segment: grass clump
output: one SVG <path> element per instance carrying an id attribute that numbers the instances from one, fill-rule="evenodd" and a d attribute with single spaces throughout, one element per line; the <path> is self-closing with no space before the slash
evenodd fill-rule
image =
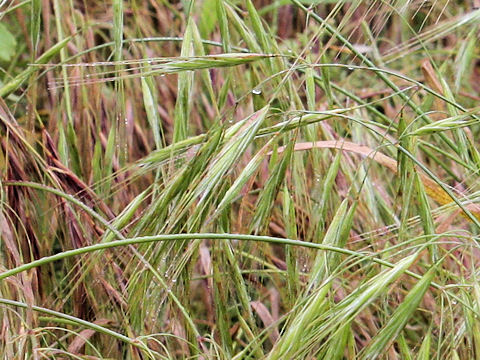
<path id="1" fill-rule="evenodd" d="M 480 289 L 478 285 L 480 206 L 479 200 L 480 136 L 477 40 L 480 11 L 465 2 L 417 2 L 274 1 L 64 1 L 0 1 L 0 177 L 0 280 L 1 358 L 94 359 L 444 359 L 480 359 Z"/>

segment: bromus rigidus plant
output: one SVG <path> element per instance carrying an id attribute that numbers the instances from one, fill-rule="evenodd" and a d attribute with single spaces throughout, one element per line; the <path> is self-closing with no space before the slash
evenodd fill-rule
<path id="1" fill-rule="evenodd" d="M 0 3 L 0 184 L 0 357 L 7 359 L 415 359 L 480 359 L 480 289 L 478 285 L 480 208 L 479 175 L 479 76 L 477 40 L 480 11 L 467 2 L 392 2 L 216 0 L 179 1 L 14 1 Z"/>

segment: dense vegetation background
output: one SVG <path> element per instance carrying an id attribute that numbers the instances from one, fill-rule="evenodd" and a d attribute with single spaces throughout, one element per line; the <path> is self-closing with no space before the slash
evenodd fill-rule
<path id="1" fill-rule="evenodd" d="M 164 1 L 0 0 L 0 176 L 0 355 L 6 359 L 374 359 L 480 359 L 479 229 L 480 225 L 479 146 L 480 54 L 478 44 L 480 16 L 476 1 L 277 1 L 230 0 Z"/>

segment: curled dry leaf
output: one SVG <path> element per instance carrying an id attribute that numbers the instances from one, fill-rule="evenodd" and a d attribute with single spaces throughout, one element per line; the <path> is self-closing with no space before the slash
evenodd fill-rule
<path id="1" fill-rule="evenodd" d="M 391 170 L 395 175 L 397 172 L 397 161 L 376 150 L 370 148 L 370 147 L 342 140 L 338 140 L 336 141 L 327 141 L 305 142 L 295 144 L 294 151 L 300 151 L 309 150 L 315 148 L 331 148 L 351 152 L 368 157 Z M 434 181 L 422 173 L 418 173 L 425 188 L 426 194 L 441 205 L 446 205 L 452 203 L 453 200 L 448 193 L 444 190 Z M 480 219 L 480 206 L 476 204 L 469 204 L 464 207 L 473 214 L 478 219 Z M 286 147 L 282 146 L 277 149 L 278 154 L 284 151 Z M 463 211 L 461 214 L 467 216 Z M 465 196 L 462 194 L 457 194 L 460 196 Z M 272 151 L 268 154 L 271 155 Z"/>
<path id="2" fill-rule="evenodd" d="M 78 354 L 87 341 L 95 334 L 95 330 L 89 329 L 85 329 L 78 334 L 70 344 L 68 348 L 68 352 L 75 354 Z M 94 320 L 94 324 L 102 326 L 104 326 L 108 325 L 111 321 L 112 320 L 104 319 L 99 319 L 95 321 Z"/>
<path id="3" fill-rule="evenodd" d="M 274 319 L 265 305 L 259 301 L 252 301 L 250 304 L 253 309 L 258 315 L 262 321 L 265 326 L 266 327 L 270 327 L 274 323 Z M 277 328 L 273 326 L 272 330 L 269 335 L 270 339 L 273 345 L 276 342 L 279 337 L 279 333 Z"/>

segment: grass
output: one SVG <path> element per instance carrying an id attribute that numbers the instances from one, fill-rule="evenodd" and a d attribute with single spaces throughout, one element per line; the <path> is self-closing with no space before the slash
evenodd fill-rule
<path id="1" fill-rule="evenodd" d="M 478 282 L 480 260 L 479 115 L 479 53 L 476 45 L 480 11 L 466 2 L 266 1 L 76 1 L 0 1 L 0 182 L 0 357 L 15 359 L 480 359 L 480 289 Z"/>

